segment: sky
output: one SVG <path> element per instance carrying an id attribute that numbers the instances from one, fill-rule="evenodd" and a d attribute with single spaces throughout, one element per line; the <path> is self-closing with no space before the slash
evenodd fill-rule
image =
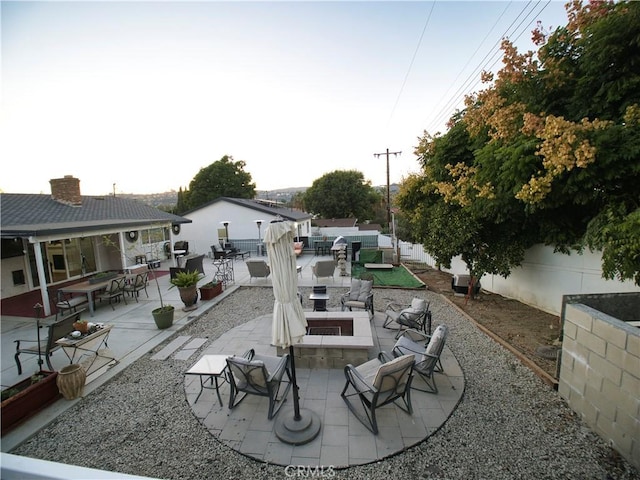
<path id="1" fill-rule="evenodd" d="M 567 25 L 564 1 L 361 1 L 347 2 L 311 1 L 205 2 L 0 1 L 1 54 L 0 191 L 11 193 L 50 193 L 49 179 L 72 175 L 79 179 L 82 195 L 121 193 L 156 193 L 187 188 L 198 171 L 226 155 L 245 162 L 258 191 L 311 186 L 314 180 L 336 170 L 359 170 L 373 186 L 387 184 L 387 150 L 401 154 L 389 156 L 389 181 L 394 184 L 420 168 L 414 150 L 423 131 L 444 133 L 446 120 L 463 105 L 464 95 L 481 90 L 480 71 L 500 69 L 500 40 L 506 36 L 522 51 L 535 50 L 530 33 L 539 19 L 547 29 Z"/>

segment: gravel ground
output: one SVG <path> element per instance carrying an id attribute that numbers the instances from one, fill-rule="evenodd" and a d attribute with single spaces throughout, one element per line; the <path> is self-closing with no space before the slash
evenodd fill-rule
<path id="1" fill-rule="evenodd" d="M 360 479 L 471 479 L 638 479 L 640 474 L 613 451 L 570 410 L 558 395 L 518 362 L 516 358 L 482 333 L 438 295 L 428 292 L 435 325 L 445 323 L 451 328 L 447 343 L 465 373 L 466 389 L 461 403 L 441 429 L 420 444 L 392 457 L 376 463 L 339 470 L 325 467 L 324 473 L 304 471 L 297 476 Z M 223 446 L 199 424 L 185 400 L 183 372 L 194 362 L 173 360 L 153 361 L 149 358 L 164 345 L 161 345 L 84 399 L 11 453 L 94 468 L 165 479 L 203 479 L 207 478 L 250 479 L 292 478 L 296 471 L 255 461 Z M 178 334 L 214 339 L 229 329 L 271 311 L 273 299 L 271 288 L 241 288 Z M 375 290 L 375 309 L 380 312 L 389 299 L 408 304 L 416 292 L 404 290 Z M 335 294 L 328 306 L 336 309 Z M 300 289 L 306 298 L 309 289 Z"/>

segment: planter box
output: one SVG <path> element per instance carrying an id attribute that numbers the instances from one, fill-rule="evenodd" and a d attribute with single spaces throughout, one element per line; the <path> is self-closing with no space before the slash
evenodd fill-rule
<path id="1" fill-rule="evenodd" d="M 222 293 L 222 283 L 218 283 L 218 284 L 212 287 L 200 287 L 201 300 L 210 300 L 214 298 Z"/>
<path id="2" fill-rule="evenodd" d="M 117 277 L 119 275 L 115 272 L 110 272 L 108 273 L 95 276 L 89 279 L 89 283 L 91 284 L 95 284 L 104 282 L 112 279 Z"/>
<path id="3" fill-rule="evenodd" d="M 11 430 L 18 425 L 61 397 L 56 381 L 59 372 L 43 371 L 45 378 L 35 384 L 31 384 L 31 378 L 26 379 L 11 387 L 21 389 L 18 393 L 8 398 L 2 402 L 0 406 L 1 418 L 1 434 L 3 435 Z"/>

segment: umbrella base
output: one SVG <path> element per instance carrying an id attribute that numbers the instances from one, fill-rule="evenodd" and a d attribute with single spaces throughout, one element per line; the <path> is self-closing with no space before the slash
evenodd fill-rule
<path id="1" fill-rule="evenodd" d="M 311 441 L 319 434 L 321 425 L 318 415 L 307 409 L 300 409 L 300 415 L 301 419 L 296 422 L 295 417 L 294 410 L 288 410 L 279 414 L 276 420 L 275 429 L 276 436 L 283 442 L 293 445 L 302 445 Z"/>

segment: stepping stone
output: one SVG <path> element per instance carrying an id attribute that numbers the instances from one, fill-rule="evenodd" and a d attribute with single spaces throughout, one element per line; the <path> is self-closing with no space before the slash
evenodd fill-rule
<path id="1" fill-rule="evenodd" d="M 179 336 L 158 352 L 152 357 L 152 360 L 166 360 L 171 354 L 177 350 L 186 342 L 192 337 L 188 336 Z"/>
<path id="2" fill-rule="evenodd" d="M 183 347 L 184 348 L 175 354 L 174 358 L 178 360 L 186 360 L 190 357 L 203 345 L 207 342 L 207 338 L 196 338 L 191 340 L 188 344 Z"/>

